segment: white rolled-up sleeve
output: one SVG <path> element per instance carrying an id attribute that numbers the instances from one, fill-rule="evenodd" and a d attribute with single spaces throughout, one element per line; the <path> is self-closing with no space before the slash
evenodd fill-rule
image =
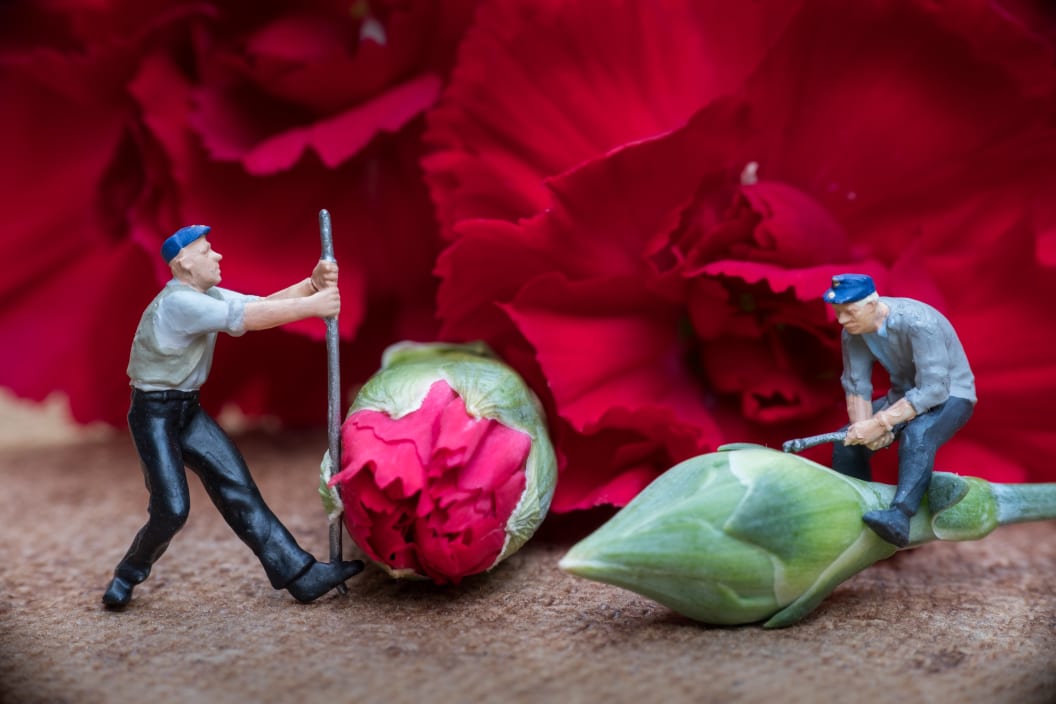
<path id="1" fill-rule="evenodd" d="M 211 289 L 218 297 L 190 290 L 176 292 L 164 299 L 158 307 L 156 325 L 163 334 L 175 340 L 181 338 L 185 339 L 208 333 L 223 332 L 236 337 L 245 333 L 244 309 L 247 302 L 260 299 L 256 296 L 249 296 L 225 289 L 215 288 Z"/>

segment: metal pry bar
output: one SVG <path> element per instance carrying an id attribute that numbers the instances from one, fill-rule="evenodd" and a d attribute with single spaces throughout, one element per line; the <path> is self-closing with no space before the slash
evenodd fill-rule
<path id="1" fill-rule="evenodd" d="M 820 445 L 828 443 L 842 442 L 846 437 L 846 429 L 802 438 L 794 439 L 784 442 L 782 446 L 783 451 L 787 453 L 798 453 L 810 448 Z"/>
<path id="2" fill-rule="evenodd" d="M 340 436 L 341 414 L 340 384 L 339 335 L 337 315 L 325 319 L 326 333 L 328 391 L 328 446 L 332 472 L 340 468 L 341 455 Z M 321 242 L 321 260 L 335 262 L 330 215 L 325 208 L 319 211 L 319 226 Z M 330 562 L 340 561 L 343 555 L 341 514 L 329 523 Z M 342 583 L 337 586 L 339 593 L 347 594 L 347 586 Z"/>

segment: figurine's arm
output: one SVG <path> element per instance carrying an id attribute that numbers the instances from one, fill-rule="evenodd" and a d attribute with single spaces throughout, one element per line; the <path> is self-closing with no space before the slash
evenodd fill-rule
<path id="1" fill-rule="evenodd" d="M 873 416 L 872 409 L 872 402 L 867 398 L 854 394 L 848 394 L 846 397 L 848 418 L 852 424 L 871 418 Z"/>
<path id="2" fill-rule="evenodd" d="M 876 413 L 873 418 L 889 432 L 896 426 L 911 420 L 918 415 L 912 404 L 905 398 L 901 398 L 893 404 Z"/>
<path id="3" fill-rule="evenodd" d="M 906 392 L 904 398 L 912 407 L 914 415 L 925 412 L 946 401 L 950 396 L 951 373 L 951 361 L 946 342 L 937 325 L 928 320 L 918 322 L 909 332 L 912 348 L 913 364 L 916 370 L 915 386 Z"/>
<path id="4" fill-rule="evenodd" d="M 339 290 L 335 287 L 326 287 L 314 294 L 298 297 L 273 299 L 271 298 L 248 302 L 244 306 L 244 329 L 249 330 L 261 330 L 312 317 L 324 318 L 338 315 L 340 308 L 340 299 Z"/>
<path id="5" fill-rule="evenodd" d="M 279 291 L 267 296 L 265 300 L 277 300 L 306 297 L 310 296 L 325 288 L 336 287 L 338 283 L 338 267 L 336 262 L 320 260 L 316 265 L 310 277 Z"/>
<path id="6" fill-rule="evenodd" d="M 875 360 L 864 341 L 858 336 L 844 332 L 842 336 L 843 372 L 841 380 L 846 396 L 848 418 L 852 424 L 868 419 L 872 417 L 872 404 L 871 400 L 872 388 L 872 368 Z"/>
<path id="7" fill-rule="evenodd" d="M 873 414 L 871 396 L 872 390 L 871 377 L 874 358 L 868 347 L 860 337 L 845 332 L 843 338 L 844 373 L 842 379 L 845 390 L 848 416 L 850 422 L 844 442 L 845 445 L 864 445 L 873 450 L 879 449 L 893 442 L 894 437 L 890 427 L 885 427 Z"/>

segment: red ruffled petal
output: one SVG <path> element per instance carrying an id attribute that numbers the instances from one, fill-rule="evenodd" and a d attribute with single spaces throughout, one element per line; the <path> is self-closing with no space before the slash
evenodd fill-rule
<path id="1" fill-rule="evenodd" d="M 528 3 L 505 0 L 483 4 L 460 50 L 458 67 L 439 107 L 430 113 L 428 141 L 437 148 L 424 163 L 444 227 L 476 217 L 511 219 L 532 215 L 546 207 L 550 199 L 543 180 L 617 147 L 676 128 L 707 102 L 731 93 L 758 64 L 801 3 L 797 0 L 773 3 L 667 3 L 629 2 L 601 11 L 594 2 L 541 0 Z M 647 187 L 649 179 L 636 179 Z"/>

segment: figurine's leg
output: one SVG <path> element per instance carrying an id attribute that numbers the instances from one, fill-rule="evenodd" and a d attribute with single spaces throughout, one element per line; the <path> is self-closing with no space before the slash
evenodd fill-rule
<path id="1" fill-rule="evenodd" d="M 866 481 L 871 481 L 871 474 L 870 459 L 873 453 L 863 445 L 844 446 L 840 441 L 833 445 L 832 469 L 842 474 Z"/>
<path id="2" fill-rule="evenodd" d="M 183 527 L 189 512 L 189 495 L 183 460 L 178 441 L 181 407 L 181 401 L 157 401 L 134 398 L 129 414 L 129 426 L 134 443 L 140 456 L 145 483 L 149 493 L 148 520 L 135 537 L 129 549 L 116 568 L 113 579 L 103 597 L 104 604 L 111 607 L 123 607 L 130 601 L 133 587 L 149 577 L 152 566 L 162 555 L 177 532 Z"/>
<path id="3" fill-rule="evenodd" d="M 890 509 L 880 511 L 870 511 L 862 519 L 879 535 L 887 541 L 899 547 L 906 547 L 909 542 L 910 520 L 917 512 L 930 483 L 936 454 L 939 447 L 951 438 L 969 419 L 975 406 L 965 399 L 951 397 L 945 403 L 914 419 L 905 426 L 899 439 L 899 470 L 897 490 Z"/>
<path id="4" fill-rule="evenodd" d="M 200 408 L 191 419 L 181 440 L 187 465 L 199 475 L 210 497 L 231 528 L 253 551 L 261 562 L 273 587 L 280 589 L 285 587 L 315 562 L 314 557 L 299 546 L 291 534 L 267 506 L 252 478 L 243 457 L 223 430 Z"/>
<path id="5" fill-rule="evenodd" d="M 835 443 L 833 449 L 832 469 L 842 474 L 865 481 L 872 481 L 870 457 L 874 453 L 863 445 L 846 446 L 841 443 Z M 874 413 L 882 409 L 887 403 L 886 398 L 882 397 L 872 401 L 872 409 Z M 849 426 L 845 426 L 841 429 L 846 431 Z"/>
<path id="6" fill-rule="evenodd" d="M 916 513 L 930 483 L 936 454 L 939 448 L 953 436 L 971 417 L 974 407 L 972 403 L 964 399 L 951 397 L 946 402 L 909 422 L 903 431 L 899 441 L 899 472 L 898 489 L 891 505 L 902 510 L 911 516 Z"/>

